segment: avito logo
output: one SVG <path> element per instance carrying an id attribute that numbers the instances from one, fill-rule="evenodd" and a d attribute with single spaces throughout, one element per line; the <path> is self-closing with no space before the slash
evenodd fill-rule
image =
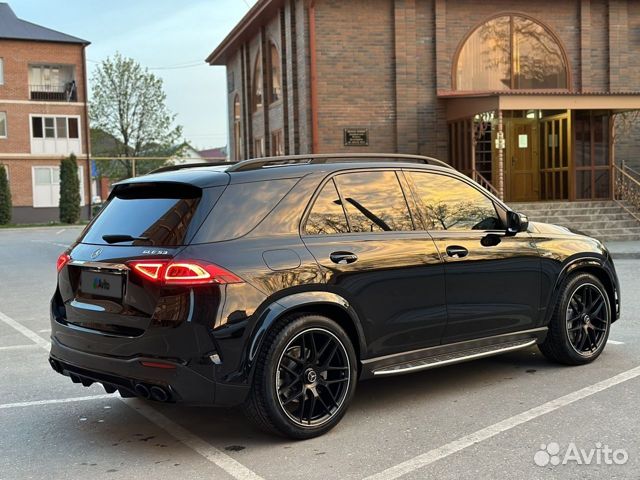
<path id="1" fill-rule="evenodd" d="M 95 277 L 93 281 L 93 288 L 99 290 L 110 290 L 110 285 L 108 281 L 104 279 L 97 277 Z"/>

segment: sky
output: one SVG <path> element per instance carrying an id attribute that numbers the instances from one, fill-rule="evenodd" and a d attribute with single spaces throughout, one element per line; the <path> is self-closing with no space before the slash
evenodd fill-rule
<path id="1" fill-rule="evenodd" d="M 176 122 L 182 126 L 185 139 L 198 149 L 213 148 L 228 144 L 226 82 L 225 67 L 210 66 L 203 61 L 247 12 L 256 0 L 5 0 L 9 4 L 19 18 L 90 41 L 87 51 L 89 78 L 98 63 L 118 51 L 125 56 L 131 57 L 163 79 L 169 109 L 178 115 Z"/>

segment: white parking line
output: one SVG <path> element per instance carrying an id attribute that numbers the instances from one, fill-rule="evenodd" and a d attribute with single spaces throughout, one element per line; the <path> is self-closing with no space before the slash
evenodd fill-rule
<path id="1" fill-rule="evenodd" d="M 392 480 L 424 467 L 478 443 L 546 414 L 607 389 L 640 376 L 640 365 L 607 379 L 538 406 L 472 433 L 451 442 L 387 469 L 377 474 L 368 477 L 364 480 Z"/>
<path id="2" fill-rule="evenodd" d="M 26 345 L 18 345 L 4 346 L 0 347 L 0 351 L 16 350 L 25 349 L 29 349 L 38 348 L 38 345 L 34 344 L 28 344 Z"/>
<path id="3" fill-rule="evenodd" d="M 609 339 L 607 342 L 608 344 L 617 345 L 624 345 L 624 342 L 620 341 L 613 340 Z"/>
<path id="4" fill-rule="evenodd" d="M 41 336 L 29 329 L 23 326 L 23 325 L 11 318 L 1 312 L 0 313 L 0 320 L 6 324 L 19 332 L 29 339 L 42 348 L 46 349 L 50 349 L 50 343 L 42 338 Z"/>
<path id="5" fill-rule="evenodd" d="M 260 476 L 231 457 L 167 418 L 148 404 L 129 402 L 122 398 L 111 395 L 98 395 L 90 397 L 76 397 L 88 400 L 106 398 L 116 398 L 135 410 L 157 426 L 226 472 L 235 479 L 242 480 L 264 480 Z M 15 320 L 0 312 L 0 320 L 24 335 L 44 350 L 49 350 L 50 344 L 41 337 Z M 47 400 L 41 402 L 56 403 L 65 403 L 71 399 Z M 25 406 L 29 405 L 7 404 L 5 405 Z M 34 402 L 23 402 L 23 404 L 30 404 Z M 4 408 L 13 408 L 8 406 Z"/>
<path id="6" fill-rule="evenodd" d="M 44 400 L 25 402 L 21 402 L 4 404 L 0 404 L 0 409 L 5 409 L 25 407 L 45 405 L 56 404 L 60 404 L 78 402 L 95 400 L 102 399 L 112 399 L 116 398 L 112 395 L 104 394 L 103 395 L 99 395 L 80 397 L 74 397 L 62 399 L 54 399 Z"/>

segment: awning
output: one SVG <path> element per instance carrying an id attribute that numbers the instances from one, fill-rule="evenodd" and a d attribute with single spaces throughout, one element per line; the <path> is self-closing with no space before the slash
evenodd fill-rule
<path id="1" fill-rule="evenodd" d="M 576 93 L 564 91 L 551 92 L 529 91 L 506 91 L 504 92 L 438 92 L 438 98 L 445 100 L 447 120 L 451 121 L 466 118 L 482 112 L 502 110 L 610 110 L 616 112 L 634 110 L 640 110 L 640 92 L 586 92 Z"/>

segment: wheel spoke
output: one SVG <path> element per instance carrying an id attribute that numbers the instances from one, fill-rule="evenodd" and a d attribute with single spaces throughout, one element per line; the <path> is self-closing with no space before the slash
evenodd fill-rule
<path id="1" fill-rule="evenodd" d="M 284 357 L 294 362 L 299 365 L 304 365 L 304 361 L 291 355 L 291 354 L 285 354 Z"/>
<path id="2" fill-rule="evenodd" d="M 313 332 L 309 332 L 310 340 L 310 360 L 313 362 L 317 362 L 317 347 L 315 342 L 315 338 Z"/>
<path id="3" fill-rule="evenodd" d="M 350 379 L 346 378 L 342 378 L 340 379 L 328 380 L 324 382 L 325 385 L 329 385 L 347 382 Z"/>
<path id="4" fill-rule="evenodd" d="M 301 402 L 300 407 L 299 419 L 301 423 L 302 423 L 304 415 L 304 408 L 306 401 L 306 391 L 303 387 L 302 393 L 303 393 Z"/>
<path id="5" fill-rule="evenodd" d="M 320 395 L 317 398 L 328 415 L 330 416 L 332 415 L 332 411 L 331 410 L 326 404 Z"/>
<path id="6" fill-rule="evenodd" d="M 590 310 L 590 316 L 592 317 L 596 317 L 600 312 L 604 306 L 604 301 L 603 297 L 599 296 L 597 300 L 595 300 Z"/>
<path id="7" fill-rule="evenodd" d="M 316 407 L 317 399 L 318 398 L 316 395 L 312 395 L 310 409 L 309 408 L 308 423 L 310 423 L 312 419 L 313 420 L 315 408 Z"/>
<path id="8" fill-rule="evenodd" d="M 288 404 L 296 400 L 301 397 L 304 393 L 304 390 L 301 390 L 300 392 L 293 396 L 285 400 L 282 404 L 283 406 Z"/>
<path id="9" fill-rule="evenodd" d="M 336 343 L 335 342 L 326 358 L 321 367 L 321 370 L 326 370 L 334 357 L 338 349 L 338 344 Z"/>
<path id="10" fill-rule="evenodd" d="M 287 365 L 283 363 L 281 363 L 280 366 L 280 368 L 284 370 L 291 375 L 298 377 L 300 374 L 291 368 Z"/>

